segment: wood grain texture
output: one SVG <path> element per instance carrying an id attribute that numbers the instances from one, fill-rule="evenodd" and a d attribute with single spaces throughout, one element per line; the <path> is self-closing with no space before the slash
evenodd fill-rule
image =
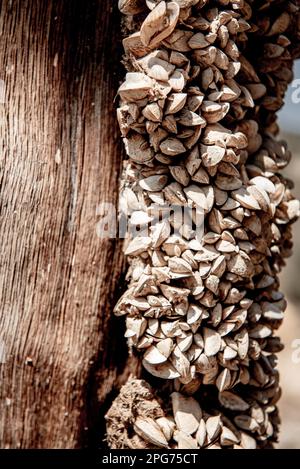
<path id="1" fill-rule="evenodd" d="M 5 343 L 6 363 L 0 364 L 0 448 L 71 448 L 100 443 L 101 431 L 99 424 L 107 407 L 106 403 L 124 371 L 126 356 L 126 341 L 119 341 L 121 331 L 111 313 L 122 270 L 121 242 L 114 240 L 100 240 L 96 233 L 98 203 L 105 201 L 116 203 L 122 151 L 112 103 L 118 86 L 119 53 L 117 40 L 119 27 L 116 2 L 86 0 L 3 0 L 0 7 L 0 78 L 6 85 L 5 102 L 0 105 L 1 174 L 0 203 L 1 216 L 0 223 L 1 254 L 0 273 L 0 338 Z"/>

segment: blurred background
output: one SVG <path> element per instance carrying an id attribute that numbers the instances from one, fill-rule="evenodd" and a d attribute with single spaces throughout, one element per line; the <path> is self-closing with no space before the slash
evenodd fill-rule
<path id="1" fill-rule="evenodd" d="M 293 352 L 295 357 L 295 348 L 298 338 L 298 351 L 300 347 L 300 227 L 299 220 L 293 227 L 294 241 L 294 256 L 287 260 L 287 265 L 281 275 L 281 290 L 287 295 L 288 305 L 286 315 L 279 333 L 286 348 L 279 355 L 279 369 L 281 377 L 282 397 L 279 404 L 282 423 L 278 448 L 300 448 L 300 352 L 297 356 L 298 360 L 293 359 Z M 284 173 L 295 182 L 294 195 L 300 199 L 300 103 L 293 102 L 292 97 L 293 91 L 295 96 L 296 84 L 299 91 L 296 95 L 300 101 L 300 60 L 295 63 L 294 74 L 294 88 L 292 83 L 289 88 L 285 101 L 285 105 L 279 113 L 279 123 L 281 130 L 281 135 L 288 143 L 293 155 L 292 161 Z M 299 80 L 298 84 L 295 80 Z"/>

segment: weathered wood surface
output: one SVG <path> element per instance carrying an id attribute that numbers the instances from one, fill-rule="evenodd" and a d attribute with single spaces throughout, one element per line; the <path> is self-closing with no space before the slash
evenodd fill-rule
<path id="1" fill-rule="evenodd" d="M 110 401 L 110 394 L 123 371 L 127 344 L 119 339 L 121 334 L 111 313 L 122 266 L 121 242 L 114 240 L 100 240 L 96 235 L 97 207 L 102 200 L 116 203 L 122 151 L 112 103 L 118 84 L 119 53 L 117 40 L 119 25 L 116 2 L 104 0 L 2 0 L 0 7 L 0 78 L 6 85 L 5 102 L 0 104 L 1 178 L 0 200 L 1 212 L 0 228 L 1 250 L 0 279 L 0 338 L 5 342 L 6 362 L 0 365 L 0 448 L 71 448 L 100 443 L 102 417 Z"/>

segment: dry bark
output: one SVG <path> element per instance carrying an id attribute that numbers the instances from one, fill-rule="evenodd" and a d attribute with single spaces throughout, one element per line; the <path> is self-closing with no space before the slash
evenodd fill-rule
<path id="1" fill-rule="evenodd" d="M 126 351 L 116 347 L 121 331 L 110 311 L 122 268 L 121 242 L 114 240 L 101 240 L 96 235 L 97 207 L 101 201 L 116 202 L 122 152 L 112 104 L 118 84 L 116 70 L 119 65 L 117 35 L 119 24 L 115 2 L 103 0 L 42 0 L 4 0 L 1 4 L 0 28 L 1 34 L 0 52 L 1 78 L 6 84 L 5 103 L 0 105 L 1 119 L 0 133 L 1 147 L 1 259 L 0 282 L 1 294 L 0 337 L 5 342 L 6 363 L 1 364 L 0 409 L 0 448 L 72 448 L 100 442 L 101 430 L 98 426 L 109 404 L 111 395 L 124 369 Z"/>

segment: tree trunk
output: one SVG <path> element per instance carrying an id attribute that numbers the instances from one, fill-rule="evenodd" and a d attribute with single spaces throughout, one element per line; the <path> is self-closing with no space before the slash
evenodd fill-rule
<path id="1" fill-rule="evenodd" d="M 116 204 L 122 152 L 112 103 L 118 86 L 119 46 L 117 39 L 119 27 L 116 2 L 104 0 L 41 0 L 3 0 L 1 6 L 0 79 L 5 91 L 4 102 L 0 104 L 1 172 L 1 298 L 0 339 L 3 343 L 5 354 L 1 364 L 0 409 L 0 448 L 71 448 L 99 444 L 104 431 L 99 425 L 112 397 L 118 379 L 126 374 L 126 344 L 116 347 L 122 328 L 112 316 L 111 310 L 122 269 L 121 243 L 114 239 L 100 239 L 96 234 L 98 204 L 104 201 Z"/>

